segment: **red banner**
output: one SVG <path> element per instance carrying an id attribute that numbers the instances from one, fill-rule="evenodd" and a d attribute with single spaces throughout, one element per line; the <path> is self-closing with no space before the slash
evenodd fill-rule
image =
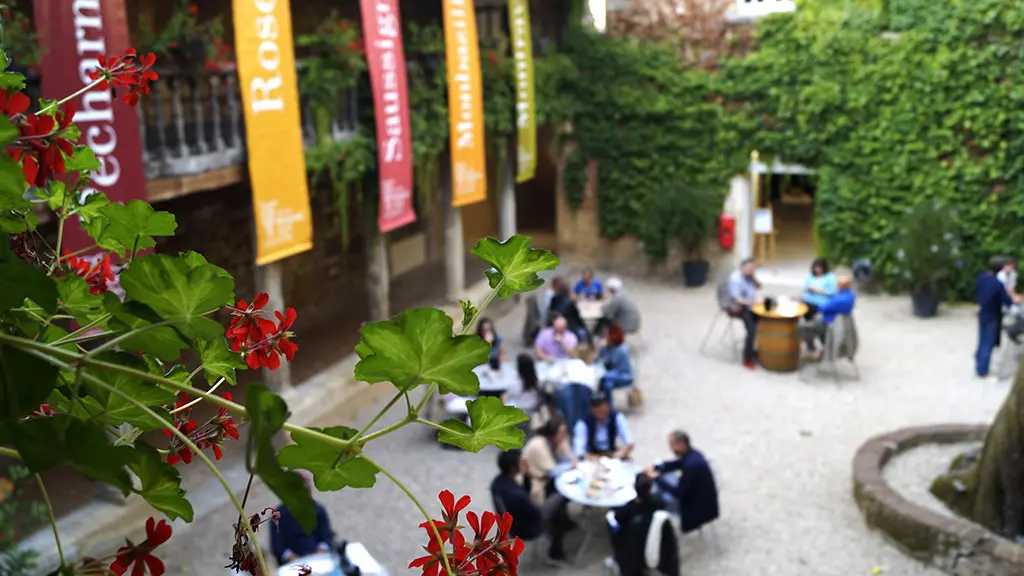
<path id="1" fill-rule="evenodd" d="M 73 94 L 92 82 L 87 75 L 98 67 L 97 56 L 122 55 L 130 48 L 124 0 L 33 0 L 41 57 L 42 92 L 46 98 L 62 98 Z M 146 199 L 146 185 L 137 110 L 114 98 L 109 90 L 92 89 L 73 101 L 77 111 L 74 120 L 82 134 L 80 142 L 92 147 L 101 166 L 92 176 L 91 188 L 84 193 L 104 192 L 111 201 L 125 203 L 134 199 Z M 88 247 L 92 242 L 77 224 L 76 220 L 65 227 L 63 247 L 73 251 Z"/>
<path id="2" fill-rule="evenodd" d="M 387 232 L 417 221 L 413 205 L 413 182 L 412 151 L 408 102 L 406 63 L 405 64 L 398 0 L 361 0 L 361 8 L 365 49 L 374 97 L 378 150 L 378 165 L 380 177 L 380 200 L 378 224 L 381 232 Z"/>

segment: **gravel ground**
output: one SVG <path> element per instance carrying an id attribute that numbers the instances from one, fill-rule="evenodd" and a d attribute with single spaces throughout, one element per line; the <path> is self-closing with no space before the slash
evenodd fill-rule
<path id="1" fill-rule="evenodd" d="M 883 471 L 884 478 L 897 492 L 912 502 L 930 509 L 940 514 L 951 515 L 950 510 L 938 499 L 931 494 L 929 487 L 936 477 L 948 471 L 950 464 L 956 456 L 982 444 L 977 442 L 950 444 L 931 444 L 923 445 L 898 455 L 890 460 Z"/>
<path id="2" fill-rule="evenodd" d="M 801 375 L 746 371 L 727 348 L 703 356 L 697 352 L 715 311 L 713 289 L 688 290 L 663 284 L 629 281 L 628 286 L 643 312 L 645 345 L 638 374 L 647 401 L 644 410 L 629 417 L 639 443 L 634 455 L 641 464 L 665 456 L 665 434 L 678 427 L 685 428 L 711 462 L 719 479 L 723 516 L 706 535 L 682 539 L 683 573 L 695 576 L 839 576 L 869 574 L 877 566 L 886 575 L 933 575 L 941 574 L 906 557 L 866 528 L 851 496 L 851 460 L 856 449 L 867 437 L 901 427 L 946 422 L 990 422 L 1008 389 L 1008 383 L 985 384 L 971 378 L 976 325 L 971 308 L 946 309 L 940 317 L 923 321 L 911 317 L 909 298 L 865 297 L 858 303 L 857 317 L 861 338 L 860 381 L 824 379 L 811 370 Z M 363 542 L 395 574 L 411 573 L 404 568 L 425 541 L 417 511 L 392 484 L 381 476 L 375 489 L 319 494 L 340 536 Z M 423 429 L 405 429 L 372 443 L 369 452 L 428 503 L 443 488 L 474 496 L 474 507 L 490 506 L 487 487 L 496 470 L 493 449 L 479 455 L 440 449 Z M 234 519 L 230 506 L 222 506 L 210 524 L 179 531 L 166 548 L 168 574 L 218 574 L 231 544 L 229 525 Z M 583 567 L 560 573 L 575 576 L 600 574 L 600 561 L 609 552 L 606 540 L 596 541 Z M 498 323 L 508 343 L 519 340 L 521 307 Z M 261 486 L 255 488 L 252 508 L 276 504 L 276 500 Z M 932 474 L 905 462 L 910 483 Z M 527 567 L 522 574 L 551 573 Z M 768 291 L 780 295 L 793 289 Z"/>

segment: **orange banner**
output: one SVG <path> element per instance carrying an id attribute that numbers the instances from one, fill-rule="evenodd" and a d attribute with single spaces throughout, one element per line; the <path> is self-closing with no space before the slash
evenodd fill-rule
<path id="1" fill-rule="evenodd" d="M 233 0 L 236 54 L 239 80 L 244 105 L 249 169 L 257 233 L 257 264 L 263 265 L 312 249 L 312 227 L 302 135 L 290 7 L 288 0 Z"/>
<path id="2" fill-rule="evenodd" d="M 474 4 L 473 0 L 444 0 L 444 22 L 447 66 L 452 182 L 452 206 L 463 206 L 485 200 L 487 187 L 484 130 L 483 100 L 478 41 Z"/>

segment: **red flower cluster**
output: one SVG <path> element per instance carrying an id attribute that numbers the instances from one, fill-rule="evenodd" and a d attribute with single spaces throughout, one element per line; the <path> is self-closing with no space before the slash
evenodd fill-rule
<path id="1" fill-rule="evenodd" d="M 53 416 L 57 413 L 46 403 L 43 403 L 34 411 L 27 417 L 31 419 L 43 417 L 48 417 Z"/>
<path id="2" fill-rule="evenodd" d="M 0 108 L 19 129 L 20 135 L 16 141 L 7 147 L 7 151 L 15 161 L 21 161 L 24 176 L 29 183 L 36 186 L 44 186 L 53 173 L 62 174 L 66 173 L 65 155 L 73 154 L 73 143 L 65 136 L 75 114 L 75 109 L 72 103 L 65 103 L 63 111 L 57 111 L 53 116 L 33 114 L 25 115 L 30 102 L 24 94 L 3 92 L 0 96 Z"/>
<path id="3" fill-rule="evenodd" d="M 158 74 L 151 69 L 156 60 L 155 54 L 151 53 L 141 56 L 133 49 L 129 49 L 125 56 L 121 56 L 109 58 L 102 56 L 98 57 L 99 69 L 90 73 L 89 77 L 94 81 L 98 81 L 97 87 L 102 90 L 110 88 L 115 90 L 119 88 L 128 89 L 122 99 L 131 106 L 137 105 L 140 96 L 149 94 L 150 90 L 149 82 L 159 79 Z"/>
<path id="4" fill-rule="evenodd" d="M 231 63 L 231 55 L 232 47 L 219 38 L 213 38 L 214 55 L 205 63 L 206 68 L 210 70 L 219 70 L 227 68 Z"/>
<path id="5" fill-rule="evenodd" d="M 64 261 L 72 274 L 84 278 L 89 286 L 90 293 L 95 295 L 102 294 L 108 291 L 108 284 L 116 281 L 116 278 L 111 267 L 111 255 L 108 253 L 99 261 L 95 265 L 91 264 L 88 260 L 71 256 L 69 258 L 70 251 L 64 250 L 64 256 L 68 258 Z"/>
<path id="6" fill-rule="evenodd" d="M 259 569 L 258 559 L 250 543 L 248 533 L 242 525 L 240 523 L 232 525 L 235 532 L 235 542 L 232 547 L 230 562 L 225 568 L 232 569 L 238 572 L 248 572 L 253 576 L 257 576 Z M 272 522 L 276 528 L 281 514 L 273 508 L 268 507 L 261 512 L 248 517 L 248 521 L 254 533 L 258 533 L 260 526 L 267 522 Z"/>
<path id="7" fill-rule="evenodd" d="M 459 525 L 459 515 L 471 503 L 470 496 L 464 496 L 456 502 L 452 493 L 446 490 L 438 495 L 443 508 L 442 519 L 423 523 L 419 526 L 427 531 L 429 540 L 424 549 L 428 554 L 410 562 L 409 568 L 423 568 L 422 576 L 437 576 L 443 572 L 445 556 L 455 575 L 498 576 L 516 576 L 518 572 L 519 557 L 526 545 L 518 538 L 510 538 L 509 533 L 513 519 L 507 512 L 500 516 L 493 512 L 484 512 L 482 517 L 471 511 L 466 513 L 466 519 L 474 533 L 473 541 L 467 541 L 461 531 L 463 527 Z M 435 526 L 442 539 L 440 543 L 434 533 Z M 448 542 L 451 544 L 451 551 L 446 550 Z"/>
<path id="8" fill-rule="evenodd" d="M 211 419 L 200 428 L 190 416 L 191 410 L 182 410 L 192 399 L 186 394 L 181 394 L 175 405 L 175 410 L 181 410 L 174 414 L 174 424 L 176 429 L 188 438 L 201 450 L 211 448 L 217 460 L 221 459 L 223 455 L 221 447 L 227 436 L 237 440 L 239 436 L 236 424 L 225 408 L 220 409 L 217 416 Z M 193 457 L 193 449 L 182 441 L 171 430 L 163 430 L 163 434 L 170 439 L 169 452 L 167 462 L 173 465 L 179 462 L 190 464 Z M 234 400 L 229 392 L 225 392 L 221 395 L 226 401 Z"/>
<path id="9" fill-rule="evenodd" d="M 163 562 L 151 554 L 155 549 L 169 540 L 172 534 L 172 527 L 164 520 L 160 520 L 158 524 L 151 516 L 146 523 L 146 540 L 140 544 L 135 545 L 130 541 L 126 541 L 128 545 L 118 549 L 116 558 L 109 568 L 110 572 L 118 576 L 122 576 L 131 568 L 131 576 L 145 576 L 147 569 L 150 576 L 162 576 L 166 570 Z"/>
<path id="10" fill-rule="evenodd" d="M 280 367 L 280 355 L 284 355 L 287 360 L 291 361 L 299 347 L 288 339 L 294 336 L 290 331 L 297 315 L 293 308 L 287 308 L 284 316 L 278 310 L 274 313 L 278 320 L 278 324 L 263 318 L 264 308 L 269 301 L 269 296 L 261 291 L 254 299 L 251 305 L 241 299 L 234 308 L 228 307 L 234 316 L 229 325 L 226 334 L 234 351 L 243 354 L 248 366 L 253 369 L 264 367 L 274 371 Z"/>

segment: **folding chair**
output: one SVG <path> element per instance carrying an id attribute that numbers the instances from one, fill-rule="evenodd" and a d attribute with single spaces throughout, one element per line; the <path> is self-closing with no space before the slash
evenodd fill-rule
<path id="1" fill-rule="evenodd" d="M 719 342 L 728 339 L 731 347 L 737 356 L 741 355 L 740 347 L 742 343 L 742 338 L 737 337 L 734 326 L 738 322 L 741 326 L 741 335 L 745 329 L 742 325 L 742 320 L 738 313 L 732 309 L 732 302 L 729 294 L 727 282 L 722 282 L 717 288 L 716 295 L 719 309 L 714 318 L 705 336 L 700 349 L 700 354 L 705 355 L 708 344 L 715 332 L 720 320 L 725 319 L 726 323 L 721 330 Z"/>

